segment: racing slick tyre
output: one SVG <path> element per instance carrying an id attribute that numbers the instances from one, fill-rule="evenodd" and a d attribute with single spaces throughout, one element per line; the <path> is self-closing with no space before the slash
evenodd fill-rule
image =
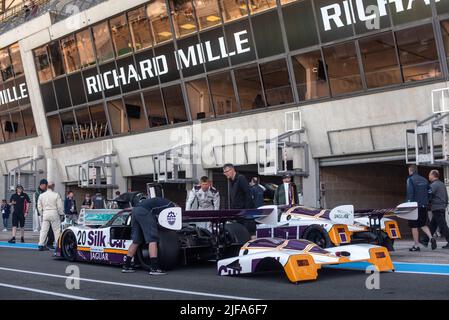
<path id="1" fill-rule="evenodd" d="M 310 225 L 304 232 L 302 238 L 312 242 L 318 245 L 319 247 L 324 248 L 328 248 L 333 246 L 330 238 L 326 230 L 322 227 L 318 225 Z"/>
<path id="2" fill-rule="evenodd" d="M 228 245 L 225 253 L 226 257 L 232 257 L 237 256 L 242 246 L 252 238 L 247 228 L 243 225 L 239 223 L 230 223 L 225 225 L 225 231 L 226 241 Z"/>
<path id="3" fill-rule="evenodd" d="M 394 251 L 394 239 L 389 238 L 389 236 L 383 230 L 381 233 L 381 241 L 379 244 L 379 240 L 376 238 L 375 244 L 385 247 L 389 252 Z"/>
<path id="4" fill-rule="evenodd" d="M 72 231 L 67 231 L 62 235 L 61 244 L 61 250 L 63 258 L 71 262 L 72 262 L 76 261 L 77 257 L 77 241 L 75 235 Z"/>
<path id="5" fill-rule="evenodd" d="M 158 257 L 158 261 L 161 268 L 165 270 L 170 270 L 174 268 L 178 264 L 180 251 L 180 245 L 178 236 L 175 231 L 163 229 L 159 229 Z M 148 272 L 150 269 L 150 260 L 148 248 L 148 244 L 142 244 L 137 251 L 137 258 L 141 267 Z"/>

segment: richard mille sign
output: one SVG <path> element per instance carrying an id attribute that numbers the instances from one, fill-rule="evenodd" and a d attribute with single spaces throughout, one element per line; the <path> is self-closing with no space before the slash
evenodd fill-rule
<path id="1" fill-rule="evenodd" d="M 182 69 L 187 69 L 203 63 L 211 62 L 246 53 L 251 51 L 250 43 L 247 30 L 243 30 L 232 34 L 231 42 L 233 42 L 232 46 L 236 50 L 229 51 L 226 46 L 224 37 L 220 37 L 215 41 L 207 41 L 190 46 L 186 48 L 181 48 L 173 52 L 176 61 L 176 65 L 169 65 L 170 59 L 165 55 L 160 55 L 150 58 L 136 61 L 136 67 L 132 64 L 116 69 L 109 70 L 96 75 L 85 78 L 88 95 L 95 94 L 107 90 L 117 88 L 121 85 L 126 85 L 163 75 L 169 73 L 171 68 Z"/>
<path id="2" fill-rule="evenodd" d="M 325 31 L 329 31 L 336 27 L 339 28 L 357 23 L 359 21 L 370 21 L 388 14 L 387 7 L 388 5 L 391 12 L 397 14 L 413 10 L 417 3 L 424 2 L 425 5 L 430 6 L 430 0 L 377 0 L 376 4 L 366 5 L 367 1 L 361 0 L 344 0 L 344 1 L 325 6 L 320 8 L 322 18 Z M 443 0 L 433 0 L 436 2 L 445 1 Z"/>
<path id="3" fill-rule="evenodd" d="M 20 84 L 3 90 L 0 90 L 0 106 L 6 104 L 22 100 L 23 99 L 28 98 L 27 86 L 25 82 Z"/>

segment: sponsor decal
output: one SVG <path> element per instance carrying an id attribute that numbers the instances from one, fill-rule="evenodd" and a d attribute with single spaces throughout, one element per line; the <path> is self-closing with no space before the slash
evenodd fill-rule
<path id="1" fill-rule="evenodd" d="M 107 261 L 109 260 L 108 253 L 98 252 L 92 252 L 91 250 L 90 255 L 90 260 L 99 261 Z"/>
<path id="2" fill-rule="evenodd" d="M 169 212 L 167 215 L 167 221 L 169 225 L 174 225 L 176 222 L 176 214 L 173 212 Z"/>
<path id="3" fill-rule="evenodd" d="M 110 243 L 110 247 L 113 248 L 123 249 L 126 248 L 126 240 L 111 240 Z"/>

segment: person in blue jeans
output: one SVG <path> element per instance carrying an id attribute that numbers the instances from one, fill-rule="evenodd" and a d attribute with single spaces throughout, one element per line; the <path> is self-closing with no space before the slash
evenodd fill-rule
<path id="1" fill-rule="evenodd" d="M 4 228 L 3 231 L 7 231 L 9 217 L 10 215 L 10 206 L 5 199 L 2 201 L 0 209 L 2 216 Z"/>

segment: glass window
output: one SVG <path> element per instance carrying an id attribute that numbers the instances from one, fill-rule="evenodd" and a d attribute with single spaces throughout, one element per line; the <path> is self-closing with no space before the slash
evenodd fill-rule
<path id="1" fill-rule="evenodd" d="M 52 82 L 48 82 L 46 83 L 41 85 L 40 88 L 41 93 L 45 112 L 50 112 L 55 111 L 58 109 L 56 100 L 56 96 L 54 92 L 53 84 Z"/>
<path id="2" fill-rule="evenodd" d="M 143 49 L 152 46 L 153 42 L 153 38 L 151 32 L 151 27 L 146 15 L 145 7 L 142 7 L 135 10 L 128 12 L 128 17 L 129 25 L 131 30 L 132 44 L 135 51 Z"/>
<path id="3" fill-rule="evenodd" d="M 116 54 L 117 57 L 132 52 L 132 41 L 128 25 L 126 20 L 126 16 L 124 13 L 123 15 L 110 19 L 110 26 Z"/>
<path id="4" fill-rule="evenodd" d="M 332 93 L 334 95 L 358 91 L 362 90 L 362 84 L 355 46 L 354 42 L 347 42 L 323 49 L 327 71 Z"/>
<path id="5" fill-rule="evenodd" d="M 34 120 L 31 107 L 22 110 L 22 114 L 24 122 L 26 133 L 27 136 L 34 136 L 37 134 Z"/>
<path id="6" fill-rule="evenodd" d="M 107 104 L 108 111 L 111 124 L 111 128 L 114 135 L 116 135 L 125 133 L 129 133 L 129 126 L 128 119 L 125 108 L 121 99 L 120 100 L 108 101 Z"/>
<path id="7" fill-rule="evenodd" d="M 186 89 L 189 102 L 190 111 L 192 116 L 193 120 L 197 120 L 202 119 L 214 117 L 214 114 L 212 106 L 211 99 L 208 88 L 206 79 L 204 78 L 186 82 Z"/>
<path id="8" fill-rule="evenodd" d="M 310 100 L 325 97 L 329 97 L 329 89 L 325 71 L 325 67 L 319 50 L 297 55 L 292 57 L 292 63 L 295 75 L 296 85 L 298 92 L 300 101 Z"/>
<path id="9" fill-rule="evenodd" d="M 34 55 L 36 68 L 37 70 L 40 83 L 46 82 L 52 79 L 52 75 L 51 70 L 50 63 L 47 51 L 47 46 L 44 46 L 34 50 Z"/>
<path id="10" fill-rule="evenodd" d="M 318 44 L 318 37 L 311 0 L 303 0 L 282 8 L 282 10 L 287 37 L 290 50 L 302 49 L 314 45 Z"/>
<path id="11" fill-rule="evenodd" d="M 14 139 L 14 131 L 9 113 L 6 113 L 0 117 L 0 119 L 2 126 L 4 137 L 4 141 L 6 142 L 10 141 Z"/>
<path id="12" fill-rule="evenodd" d="M 402 0 L 403 9 L 399 13 L 396 5 L 393 3 L 390 7 L 390 15 L 392 16 L 393 24 L 397 25 L 430 17 L 432 16 L 430 1 L 408 1 Z M 440 2 L 447 2 L 445 1 L 437 1 Z M 390 1 L 391 3 L 396 1 Z"/>
<path id="13" fill-rule="evenodd" d="M 9 47 L 10 51 L 10 54 L 13 66 L 14 72 L 14 73 L 16 77 L 22 75 L 24 71 L 23 69 L 22 58 L 21 60 L 20 49 L 18 43 L 14 44 Z"/>
<path id="14" fill-rule="evenodd" d="M 180 85 L 175 85 L 168 87 L 162 88 L 169 124 L 181 123 L 182 122 L 187 122 L 188 120 L 182 92 Z"/>
<path id="15" fill-rule="evenodd" d="M 57 145 L 64 144 L 64 141 L 62 133 L 62 129 L 60 120 L 59 115 L 54 115 L 47 117 L 48 126 L 51 139 L 53 145 Z"/>
<path id="16" fill-rule="evenodd" d="M 96 104 L 98 105 L 91 106 L 89 107 L 92 121 L 91 136 L 94 140 L 96 138 L 100 138 L 111 135 L 110 134 L 110 127 L 109 127 L 103 104 Z"/>
<path id="17" fill-rule="evenodd" d="M 400 61 L 403 71 L 404 81 L 416 81 L 437 78 L 441 76 L 440 66 L 433 33 L 433 28 L 431 24 L 421 26 L 396 32 L 397 47 L 398 47 Z"/>
<path id="18" fill-rule="evenodd" d="M 170 0 L 170 8 L 173 19 L 174 27 L 177 37 L 181 37 L 185 35 L 191 34 L 197 30 L 196 24 L 194 16 L 192 4 L 190 0 Z"/>
<path id="19" fill-rule="evenodd" d="M 262 87 L 261 82 L 257 65 L 244 66 L 245 67 L 234 70 L 234 74 L 236 82 L 239 97 L 240 101 L 241 110 L 249 110 L 253 109 L 262 108 L 266 106 L 262 91 Z"/>
<path id="20" fill-rule="evenodd" d="M 139 94 L 125 97 L 124 100 L 127 115 L 129 120 L 130 130 L 134 132 L 138 131 L 142 131 L 148 127 L 148 123 L 145 115 L 144 106 L 142 102 L 141 95 Z"/>
<path id="21" fill-rule="evenodd" d="M 258 54 L 259 58 L 263 58 L 285 52 L 282 37 L 281 28 L 277 11 L 271 11 L 271 12 L 261 15 L 252 18 L 252 22 L 256 44 Z"/>
<path id="22" fill-rule="evenodd" d="M 281 5 L 287 4 L 291 2 L 298 1 L 296 0 L 280 0 Z"/>
<path id="23" fill-rule="evenodd" d="M 218 4 L 217 0 L 194 0 L 195 11 L 197 17 L 200 30 L 206 29 L 206 28 L 217 25 L 221 23 L 220 12 L 219 14 Z"/>
<path id="24" fill-rule="evenodd" d="M 13 72 L 13 68 L 10 57 L 8 48 L 3 48 L 5 49 L 0 50 L 0 68 L 2 76 L 3 81 L 6 81 L 14 76 Z"/>
<path id="25" fill-rule="evenodd" d="M 85 108 L 76 109 L 75 112 L 77 123 L 78 125 L 75 131 L 75 134 L 79 140 L 87 140 L 92 138 L 92 124 L 88 108 L 84 107 Z"/>
<path id="26" fill-rule="evenodd" d="M 114 53 L 111 40 L 107 21 L 102 23 L 98 24 L 92 28 L 93 32 L 94 41 L 97 55 L 97 58 L 100 63 L 114 58 Z"/>
<path id="27" fill-rule="evenodd" d="M 64 74 L 64 70 L 63 61 L 60 50 L 59 43 L 58 41 L 51 42 L 53 43 L 48 44 L 48 50 L 50 57 L 51 65 L 52 67 L 53 77 L 57 77 Z"/>
<path id="28" fill-rule="evenodd" d="M 71 103 L 69 91 L 66 77 L 65 77 L 55 80 L 54 81 L 54 86 L 59 109 L 61 109 L 66 108 L 71 106 Z"/>
<path id="29" fill-rule="evenodd" d="M 444 48 L 445 46 L 446 59 L 448 59 L 449 57 L 449 20 L 445 20 L 441 22 L 441 29 L 443 38 Z"/>
<path id="30" fill-rule="evenodd" d="M 89 29 L 85 30 L 77 33 L 76 36 L 77 46 L 80 59 L 80 63 L 82 67 L 85 67 L 91 65 L 95 63 L 95 57 L 94 53 L 93 46 Z"/>
<path id="31" fill-rule="evenodd" d="M 155 43 L 159 43 L 164 42 L 172 39 L 172 35 L 170 27 L 170 23 L 167 11 L 165 0 L 152 0 L 147 6 L 147 16 L 149 17 L 153 31 Z"/>
<path id="32" fill-rule="evenodd" d="M 4 123 L 3 118 L 4 117 L 0 116 L 0 143 L 6 142 L 5 141 L 5 139 L 3 131 L 4 129 Z"/>
<path id="33" fill-rule="evenodd" d="M 155 90 L 144 92 L 144 100 L 147 112 L 150 127 L 157 127 L 167 125 L 167 120 L 164 106 L 160 90 L 155 88 Z"/>
<path id="34" fill-rule="evenodd" d="M 221 8 L 224 21 L 226 22 L 230 21 L 235 20 L 248 15 L 248 10 L 247 5 L 245 0 L 218 0 L 219 4 Z"/>
<path id="35" fill-rule="evenodd" d="M 217 115 L 222 115 L 234 113 L 239 111 L 236 99 L 233 85 L 231 75 L 228 71 L 223 73 L 219 73 L 209 76 L 209 84 L 215 111 Z"/>
<path id="36" fill-rule="evenodd" d="M 250 61 L 254 61 L 256 58 L 251 29 L 250 26 L 249 21 L 246 19 L 226 25 L 225 26 L 225 34 L 227 42 L 228 52 L 237 52 L 236 37 L 236 33 L 239 39 L 241 51 L 239 54 L 235 54 L 231 56 L 231 63 L 234 65 L 240 64 L 244 62 Z"/>
<path id="37" fill-rule="evenodd" d="M 315 11 L 317 15 L 318 24 L 322 43 L 327 42 L 344 38 L 354 36 L 353 28 L 353 24 L 348 24 L 346 18 L 345 10 L 343 7 L 343 1 L 327 0 L 313 0 L 312 2 L 315 6 Z M 335 11 L 340 9 L 340 15 Z M 347 4 L 349 2 L 344 2 Z"/>
<path id="38" fill-rule="evenodd" d="M 211 29 L 204 32 L 200 33 L 200 38 L 202 43 L 206 43 L 208 40 L 211 44 L 215 42 L 221 37 L 223 37 L 223 31 L 221 27 Z M 226 57 L 225 59 L 213 59 L 213 61 L 206 59 L 205 65 L 207 71 L 211 71 L 227 67 L 229 66 L 229 61 Z M 214 57 L 218 57 L 222 55 L 221 54 L 219 46 L 215 45 L 210 45 L 210 55 Z"/>
<path id="39" fill-rule="evenodd" d="M 271 8 L 275 8 L 276 6 L 276 0 L 249 0 L 248 3 L 251 13 L 255 13 L 260 12 L 267 10 Z"/>
<path id="40" fill-rule="evenodd" d="M 74 34 L 62 39 L 60 42 L 62 55 L 66 72 L 70 73 L 80 69 L 81 65 L 76 40 Z"/>
<path id="41" fill-rule="evenodd" d="M 86 103 L 86 95 L 84 90 L 83 81 L 81 74 L 82 73 L 74 73 L 76 74 L 69 75 L 67 78 L 69 86 L 70 93 L 72 100 L 74 106 L 79 105 Z"/>
<path id="42" fill-rule="evenodd" d="M 12 97 L 14 97 L 14 93 L 15 81 L 9 81 L 4 83 L 4 90 L 7 90 L 4 92 L 10 92 L 10 96 L 11 98 L 10 100 L 6 93 L 6 95 L 8 102 L 8 108 L 11 109 L 16 107 L 19 105 L 19 101 L 16 100 Z"/>
<path id="43" fill-rule="evenodd" d="M 390 18 L 391 16 L 390 12 L 395 10 L 395 5 L 390 1 L 391 6 L 385 5 L 385 15 L 379 17 L 379 14 L 376 14 L 376 11 L 379 7 L 379 0 L 363 0 L 365 11 L 365 17 L 364 21 L 357 19 L 357 22 L 355 24 L 355 30 L 357 34 L 361 34 L 369 32 L 377 31 L 391 26 Z"/>
<path id="44" fill-rule="evenodd" d="M 12 126 L 15 134 L 14 135 L 15 139 L 18 139 L 26 137 L 26 133 L 25 128 L 23 124 L 23 121 L 22 116 L 20 111 L 18 112 L 11 113 Z"/>
<path id="45" fill-rule="evenodd" d="M 291 86 L 288 73 L 286 61 L 283 59 L 261 64 L 260 66 L 265 93 L 268 106 L 280 105 L 289 103 L 293 102 L 293 98 Z"/>
<path id="46" fill-rule="evenodd" d="M 79 140 L 79 136 L 76 131 L 77 126 L 76 125 L 75 119 L 73 111 L 70 111 L 66 112 L 60 113 L 60 116 L 62 125 L 62 129 L 66 143 L 71 143 L 75 142 Z"/>
<path id="47" fill-rule="evenodd" d="M 359 41 L 359 42 L 367 85 L 368 88 L 374 88 L 401 83 L 402 81 L 392 32 L 386 34 L 373 36 Z"/>

